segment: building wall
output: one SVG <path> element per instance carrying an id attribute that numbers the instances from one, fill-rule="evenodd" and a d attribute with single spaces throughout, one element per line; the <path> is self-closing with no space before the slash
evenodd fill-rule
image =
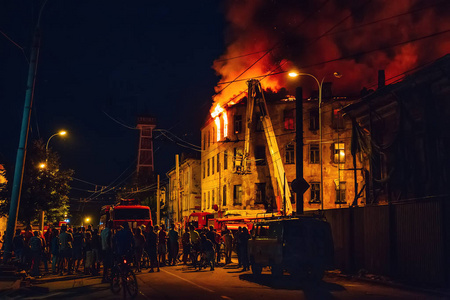
<path id="1" fill-rule="evenodd" d="M 200 160 L 191 158 L 188 158 L 181 162 L 179 170 L 180 174 L 180 179 L 179 190 L 176 180 L 176 171 L 174 168 L 166 174 L 169 179 L 169 193 L 168 208 L 173 222 L 181 222 L 181 220 L 188 217 L 192 212 L 200 210 L 201 201 L 200 164 Z M 181 208 L 178 208 L 178 202 L 177 193 L 180 193 L 180 198 Z M 181 218 L 178 218 L 178 211 L 181 209 Z"/>
<path id="2" fill-rule="evenodd" d="M 250 173 L 242 175 L 235 173 L 237 161 L 234 153 L 243 153 L 245 136 L 245 118 L 246 104 L 242 103 L 230 107 L 226 111 L 228 122 L 228 137 L 223 136 L 223 122 L 220 123 L 220 131 L 217 132 L 217 123 L 211 118 L 207 121 L 201 130 L 202 138 L 201 175 L 202 205 L 202 211 L 214 211 L 214 203 L 221 210 L 244 209 L 276 209 L 279 190 L 275 179 L 271 174 L 272 162 L 266 141 L 264 131 L 258 130 L 257 107 L 253 121 L 250 146 Z M 351 121 L 344 121 L 344 127 L 339 130 L 334 129 L 332 121 L 334 110 L 350 102 L 346 99 L 335 99 L 323 103 L 322 127 L 323 147 L 324 209 L 332 208 L 347 207 L 354 201 L 354 174 L 352 158 L 350 154 L 351 134 Z M 295 149 L 295 99 L 291 98 L 267 103 L 282 160 L 284 164 L 288 185 L 296 178 Z M 304 132 L 304 179 L 311 184 L 320 182 L 320 163 L 311 163 L 310 147 L 315 144 L 319 145 L 320 137 L 318 129 L 310 129 L 310 111 L 318 107 L 318 100 L 303 100 L 304 110 L 303 116 Z M 333 162 L 334 147 L 337 142 L 344 144 L 345 162 L 339 165 Z M 307 189 L 303 197 L 305 211 L 322 208 L 321 202 L 315 203 L 311 201 L 311 189 Z M 338 183 L 338 177 L 342 183 L 341 187 L 345 186 L 345 197 L 341 203 L 336 204 L 336 188 L 335 179 Z M 237 203 L 236 190 L 240 185 L 242 189 L 242 203 Z M 265 199 L 261 200 L 260 193 L 256 189 L 265 183 Z M 364 177 L 358 174 L 359 187 L 363 186 Z M 291 200 L 295 212 L 296 195 L 294 193 Z M 263 155 L 266 164 L 259 165 L 260 159 Z M 278 199 L 278 203 L 283 204 L 282 199 Z M 224 161 L 227 157 L 226 170 Z M 359 203 L 365 203 L 363 198 Z M 240 118 L 241 122 L 235 121 Z"/>

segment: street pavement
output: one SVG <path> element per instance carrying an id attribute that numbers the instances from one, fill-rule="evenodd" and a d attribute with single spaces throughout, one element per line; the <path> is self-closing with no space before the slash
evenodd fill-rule
<path id="1" fill-rule="evenodd" d="M 248 271 L 242 272 L 235 262 L 229 265 L 216 267 L 213 272 L 208 269 L 196 270 L 190 266 L 182 265 L 162 267 L 160 272 L 149 273 L 147 269 L 137 275 L 139 290 L 138 299 L 193 299 L 197 300 L 208 299 L 234 300 L 243 299 L 344 299 L 450 299 L 450 294 L 440 293 L 436 291 L 422 291 L 409 287 L 375 283 L 344 276 L 334 273 L 327 274 L 323 281 L 316 283 L 305 281 L 301 281 L 287 274 L 277 279 L 273 278 L 268 269 L 264 269 L 262 276 L 255 276 Z M 41 278 L 32 279 L 28 286 L 17 289 L 11 289 L 0 293 L 0 299 L 121 299 L 122 295 L 113 295 L 109 288 L 109 284 L 101 283 L 101 276 L 80 275 L 46 275 Z"/>

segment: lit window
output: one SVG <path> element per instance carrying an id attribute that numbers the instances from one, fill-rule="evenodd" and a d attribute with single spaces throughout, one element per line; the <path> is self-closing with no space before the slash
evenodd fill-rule
<path id="1" fill-rule="evenodd" d="M 215 118 L 215 122 L 217 130 L 216 129 L 217 133 L 216 135 L 217 137 L 216 141 L 220 141 L 221 137 L 221 128 L 220 119 L 221 118 L 217 117 Z"/>
<path id="2" fill-rule="evenodd" d="M 225 112 L 222 114 L 223 118 L 224 130 L 223 134 L 224 138 L 228 136 L 228 120 L 226 112 Z"/>
<path id="3" fill-rule="evenodd" d="M 332 111 L 332 127 L 337 130 L 338 129 L 343 129 L 344 127 L 344 121 L 342 113 L 339 107 L 334 107 Z"/>
<path id="4" fill-rule="evenodd" d="M 334 143 L 334 163 L 345 163 L 345 144 L 343 143 Z"/>
<path id="5" fill-rule="evenodd" d="M 284 129 L 287 130 L 294 130 L 294 121 L 295 123 L 294 116 L 294 110 L 292 109 L 288 110 L 284 110 Z"/>

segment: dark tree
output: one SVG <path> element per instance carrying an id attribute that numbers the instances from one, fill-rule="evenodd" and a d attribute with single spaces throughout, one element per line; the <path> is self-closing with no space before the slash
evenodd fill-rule
<path id="1" fill-rule="evenodd" d="M 24 172 L 22 190 L 18 215 L 18 220 L 26 224 L 30 224 L 37 219 L 41 210 L 45 212 L 46 223 L 51 222 L 56 222 L 64 220 L 68 213 L 69 209 L 68 195 L 70 190 L 70 183 L 72 179 L 73 170 L 61 170 L 58 154 L 50 150 L 47 152 L 43 140 L 38 140 L 33 142 L 27 154 Z M 7 179 L 7 183 L 0 185 L 0 212 L 3 216 L 8 214 L 13 180 L 13 172 L 7 169 L 4 175 Z"/>

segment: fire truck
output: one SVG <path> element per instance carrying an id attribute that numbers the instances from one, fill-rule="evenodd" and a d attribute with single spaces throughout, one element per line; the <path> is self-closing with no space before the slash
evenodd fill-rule
<path id="1" fill-rule="evenodd" d="M 143 225 L 147 226 L 152 225 L 151 212 L 150 207 L 141 205 L 140 202 L 134 199 L 122 199 L 114 205 L 106 205 L 101 208 L 100 217 L 100 221 L 99 228 L 104 229 L 108 221 L 113 221 L 113 228 L 119 228 L 124 222 L 128 222 L 131 228 L 135 228 L 139 227 Z"/>

